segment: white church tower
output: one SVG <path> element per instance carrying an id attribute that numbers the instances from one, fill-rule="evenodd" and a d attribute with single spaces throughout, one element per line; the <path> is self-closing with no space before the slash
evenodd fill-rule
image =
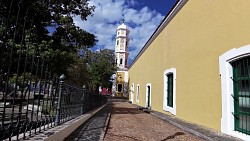
<path id="1" fill-rule="evenodd" d="M 119 25 L 116 31 L 115 46 L 115 58 L 117 69 L 115 76 L 115 80 L 113 83 L 113 96 L 118 97 L 127 97 L 128 95 L 127 91 L 128 91 L 127 84 L 128 86 L 128 60 L 129 52 L 128 48 L 129 42 L 129 32 L 128 28 L 124 23 L 124 19 L 123 22 L 120 26 Z"/>
<path id="2" fill-rule="evenodd" d="M 117 28 L 116 33 L 116 38 L 115 55 L 116 63 L 118 70 L 127 70 L 128 66 L 128 59 L 129 51 L 128 53 L 129 37 L 129 31 L 127 27 L 124 23 L 124 20 L 123 23 Z"/>

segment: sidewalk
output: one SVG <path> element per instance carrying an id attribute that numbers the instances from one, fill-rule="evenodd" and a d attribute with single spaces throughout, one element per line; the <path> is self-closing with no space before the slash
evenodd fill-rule
<path id="1" fill-rule="evenodd" d="M 104 136 L 107 124 L 107 121 L 110 115 L 109 115 L 111 111 L 112 106 L 113 105 L 109 104 L 97 113 L 88 121 L 84 124 L 82 125 L 74 131 L 71 135 L 67 137 L 64 141 L 98 141 L 104 137 L 102 136 Z"/>
<path id="2" fill-rule="evenodd" d="M 226 134 L 219 132 L 216 131 L 202 126 L 184 121 L 171 116 L 160 113 L 156 111 L 150 111 L 150 115 L 151 114 L 163 120 L 164 121 L 168 122 L 175 126 L 188 132 L 198 136 L 204 139 L 204 140 L 211 141 L 241 141 L 240 139 L 226 135 Z"/>

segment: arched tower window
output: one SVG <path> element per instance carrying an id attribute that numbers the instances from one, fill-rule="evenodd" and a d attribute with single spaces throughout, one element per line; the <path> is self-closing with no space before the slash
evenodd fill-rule
<path id="1" fill-rule="evenodd" d="M 124 59 L 120 59 L 120 64 L 122 64 L 123 60 Z"/>
<path id="2" fill-rule="evenodd" d="M 117 40 L 117 44 L 115 45 L 119 45 L 119 40 Z"/>

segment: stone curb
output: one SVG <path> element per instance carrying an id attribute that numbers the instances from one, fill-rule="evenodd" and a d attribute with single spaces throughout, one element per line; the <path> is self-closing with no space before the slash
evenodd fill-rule
<path id="1" fill-rule="evenodd" d="M 100 136 L 100 137 L 99 141 L 103 141 L 107 132 L 107 129 L 110 121 L 112 109 L 112 106 L 111 109 L 110 108 L 109 113 L 106 120 L 104 129 L 103 130 Z M 109 106 L 108 104 L 107 106 Z"/>

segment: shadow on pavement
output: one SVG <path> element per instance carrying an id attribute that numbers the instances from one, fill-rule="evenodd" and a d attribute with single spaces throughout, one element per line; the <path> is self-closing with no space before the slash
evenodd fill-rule
<path id="1" fill-rule="evenodd" d="M 118 135 L 110 133 L 106 133 L 110 135 L 109 136 L 117 137 L 117 138 L 121 139 L 122 138 L 126 138 L 133 139 L 135 141 L 143 141 L 138 139 L 137 139 L 134 137 L 132 137 L 124 135 Z"/>
<path id="2" fill-rule="evenodd" d="M 182 132 L 177 132 L 173 135 L 169 136 L 166 138 L 162 140 L 159 141 L 164 141 L 172 139 L 173 139 L 177 136 L 184 135 L 186 134 Z"/>
<path id="3" fill-rule="evenodd" d="M 113 107 L 112 114 L 142 114 L 143 112 L 135 108 L 127 108 L 117 107 Z"/>

